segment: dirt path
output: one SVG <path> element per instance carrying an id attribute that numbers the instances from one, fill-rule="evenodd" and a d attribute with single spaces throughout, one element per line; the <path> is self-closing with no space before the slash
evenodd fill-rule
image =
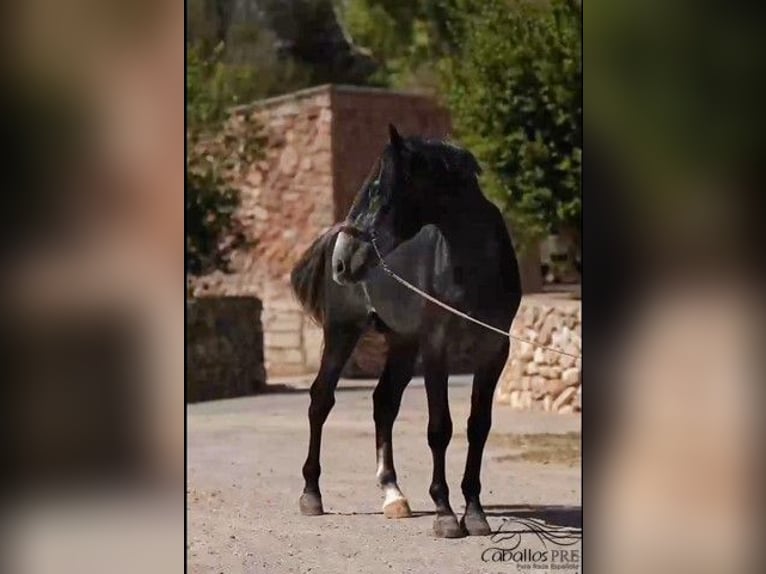
<path id="1" fill-rule="evenodd" d="M 415 380 L 406 391 L 394 432 L 394 451 L 400 487 L 408 498 L 416 517 L 400 520 L 386 520 L 381 513 L 382 496 L 375 483 L 374 429 L 371 404 L 372 382 L 341 381 L 336 404 L 324 429 L 321 485 L 326 516 L 304 517 L 297 510 L 302 484 L 301 468 L 306 452 L 308 433 L 306 414 L 309 398 L 306 390 L 197 404 L 188 406 L 187 553 L 190 573 L 318 573 L 417 572 L 440 573 L 519 572 L 522 566 L 512 561 L 486 562 L 487 550 L 495 545 L 490 538 L 436 539 L 431 535 L 432 503 L 428 494 L 432 461 L 426 441 L 427 410 L 422 380 Z M 542 519 L 552 526 L 580 525 L 579 416 L 515 412 L 497 405 L 484 461 L 482 498 L 492 528 L 498 528 L 508 516 Z M 463 509 L 460 481 L 466 453 L 465 423 L 470 406 L 470 387 L 466 377 L 456 377 L 450 385 L 450 401 L 455 433 L 446 458 L 452 505 L 459 517 Z M 547 548 L 527 535 L 516 550 Z"/>

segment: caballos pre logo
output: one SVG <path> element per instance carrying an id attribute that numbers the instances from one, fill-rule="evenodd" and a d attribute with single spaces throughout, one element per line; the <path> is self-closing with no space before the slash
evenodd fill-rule
<path id="1" fill-rule="evenodd" d="M 481 555 L 483 562 L 504 563 L 515 563 L 518 569 L 529 569 L 574 570 L 578 568 L 580 563 L 580 549 L 570 548 L 581 542 L 582 534 L 581 528 L 565 526 L 550 525 L 538 519 L 520 518 L 504 518 L 499 530 L 491 537 L 493 546 L 484 550 Z M 519 548 L 526 537 L 532 537 L 531 542 L 538 541 L 543 548 Z"/>

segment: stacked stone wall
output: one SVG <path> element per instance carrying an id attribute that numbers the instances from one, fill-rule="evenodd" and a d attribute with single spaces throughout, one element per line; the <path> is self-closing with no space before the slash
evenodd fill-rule
<path id="1" fill-rule="evenodd" d="M 581 303 L 550 295 L 532 295 L 524 297 L 512 329 L 512 334 L 545 346 L 564 351 L 566 355 L 543 349 L 525 342 L 512 341 L 509 359 L 500 379 L 496 398 L 499 403 L 506 404 L 515 409 L 540 410 L 562 413 L 580 412 L 582 408 L 582 363 L 581 356 L 582 316 Z"/>
<path id="2" fill-rule="evenodd" d="M 261 302 L 253 297 L 203 297 L 189 299 L 187 303 L 186 328 L 186 401 L 192 402 L 254 394 L 263 388 L 266 383 L 263 349 L 263 332 L 261 324 Z"/>

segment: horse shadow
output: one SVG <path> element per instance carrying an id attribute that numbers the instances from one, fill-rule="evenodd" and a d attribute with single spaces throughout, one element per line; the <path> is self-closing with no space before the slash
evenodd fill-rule
<path id="1" fill-rule="evenodd" d="M 566 505 L 483 505 L 487 517 L 512 518 L 521 518 L 539 520 L 550 526 L 582 529 L 582 507 Z M 383 515 L 382 511 L 376 512 L 328 512 L 325 514 L 341 516 Z M 433 511 L 418 511 L 412 510 L 412 517 L 432 516 L 437 514 Z M 463 509 L 455 512 L 460 515 Z"/>
<path id="2" fill-rule="evenodd" d="M 560 505 L 483 505 L 486 516 L 506 518 L 523 518 L 537 520 L 553 526 L 582 529 L 582 506 Z"/>
<path id="3" fill-rule="evenodd" d="M 260 395 L 277 394 L 310 394 L 310 386 L 305 385 L 299 386 L 281 383 L 269 383 L 254 396 Z M 337 385 L 336 392 L 354 391 L 356 392 L 363 391 L 372 392 L 374 389 L 374 385 L 366 384 L 348 384 L 344 385 Z"/>

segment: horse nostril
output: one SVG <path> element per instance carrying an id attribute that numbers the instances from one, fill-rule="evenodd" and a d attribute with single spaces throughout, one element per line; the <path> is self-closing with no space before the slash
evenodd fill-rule
<path id="1" fill-rule="evenodd" d="M 342 275 L 345 269 L 345 266 L 343 260 L 339 259 L 335 261 L 335 272 L 338 276 Z"/>

